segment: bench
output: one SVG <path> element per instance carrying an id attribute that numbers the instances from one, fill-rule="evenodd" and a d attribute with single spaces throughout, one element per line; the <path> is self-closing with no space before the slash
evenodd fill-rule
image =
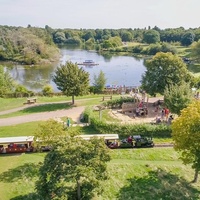
<path id="1" fill-rule="evenodd" d="M 108 96 L 104 96 L 102 97 L 102 101 L 107 100 L 112 100 L 112 95 Z"/>
<path id="2" fill-rule="evenodd" d="M 37 99 L 38 98 L 28 98 L 26 103 L 23 104 L 32 104 L 36 103 Z"/>

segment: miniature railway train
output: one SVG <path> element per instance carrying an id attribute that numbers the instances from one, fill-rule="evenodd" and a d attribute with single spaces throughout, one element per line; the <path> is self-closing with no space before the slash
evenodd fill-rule
<path id="1" fill-rule="evenodd" d="M 89 140 L 93 137 L 103 138 L 107 146 L 112 149 L 121 148 L 145 147 L 153 147 L 154 145 L 153 141 L 151 139 L 140 137 L 142 136 L 129 136 L 129 138 L 121 140 L 119 140 L 119 138 L 118 134 L 95 134 L 93 135 L 82 135 L 76 136 L 85 140 Z M 0 154 L 13 153 L 17 153 L 34 152 L 34 136 L 22 136 L 18 137 L 10 137 L 0 138 Z M 49 148 L 44 146 L 40 150 L 45 151 L 49 150 Z"/>

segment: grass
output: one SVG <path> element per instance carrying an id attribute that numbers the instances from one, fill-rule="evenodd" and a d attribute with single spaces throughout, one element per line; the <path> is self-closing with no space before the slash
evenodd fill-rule
<path id="1" fill-rule="evenodd" d="M 37 105 L 29 107 L 19 111 L 6 114 L 2 115 L 0 115 L 0 118 L 6 118 L 10 117 L 21 116 L 35 113 L 46 112 L 60 110 L 64 109 L 68 109 L 72 107 L 69 103 L 50 103 L 48 104 L 43 105 L 41 104 L 42 105 Z"/>
<path id="2" fill-rule="evenodd" d="M 110 150 L 110 152 L 112 159 L 108 164 L 108 169 L 109 179 L 104 182 L 103 185 L 104 190 L 99 197 L 96 197 L 95 200 L 119 199 L 120 200 L 128 199 L 133 200 L 142 199 L 140 200 L 153 199 L 158 200 L 163 199 L 167 200 L 176 199 L 184 200 L 193 199 L 199 199 L 200 189 L 199 190 L 200 182 L 199 180 L 195 185 L 190 183 L 193 177 L 194 171 L 190 166 L 186 166 L 178 159 L 179 155 L 173 148 L 153 148 L 149 149 L 132 149 Z M 38 171 L 39 163 L 44 161 L 45 153 L 34 153 L 30 154 L 26 154 L 8 155 L 0 156 L 0 200 L 23 200 L 36 199 L 36 195 L 34 189 L 36 180 L 38 179 Z"/>
<path id="3" fill-rule="evenodd" d="M 23 108 L 24 106 L 24 104 L 27 100 L 27 98 L 0 98 L 0 111 L 3 111 L 21 107 Z M 102 99 L 103 95 L 84 95 L 86 96 L 81 96 L 75 97 L 75 104 L 79 106 L 92 104 L 93 105 L 98 103 L 98 104 L 102 102 Z M 37 97 L 37 103 L 50 103 L 57 102 L 55 103 L 64 102 L 70 102 L 72 101 L 71 97 L 61 96 L 45 97 Z M 113 98 L 119 98 L 119 95 L 114 95 Z"/>
<path id="4" fill-rule="evenodd" d="M 39 124 L 43 122 L 39 121 L 38 122 L 34 122 L 24 123 L 16 125 L 13 125 L 0 127 L 0 137 L 7 137 L 24 136 L 29 136 L 34 135 L 35 132 Z"/>

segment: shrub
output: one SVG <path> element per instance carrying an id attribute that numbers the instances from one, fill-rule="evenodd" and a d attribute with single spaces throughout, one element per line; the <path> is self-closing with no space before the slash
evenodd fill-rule
<path id="1" fill-rule="evenodd" d="M 122 98 L 110 100 L 104 103 L 104 107 L 105 106 L 109 108 L 121 108 L 123 103 L 131 102 L 135 102 L 138 100 L 133 98 L 134 97 L 125 97 L 127 98 Z"/>
<path id="2" fill-rule="evenodd" d="M 51 85 L 46 85 L 45 87 L 44 85 L 42 92 L 44 96 L 49 96 L 53 93 L 53 89 Z"/>

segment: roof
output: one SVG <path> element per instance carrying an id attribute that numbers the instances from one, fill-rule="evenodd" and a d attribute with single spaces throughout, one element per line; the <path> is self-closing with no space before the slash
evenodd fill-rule
<path id="1" fill-rule="evenodd" d="M 32 142 L 34 138 L 34 136 L 20 136 L 18 137 L 10 137 L 0 138 L 0 144 L 15 143 L 31 142 Z"/>
<path id="2" fill-rule="evenodd" d="M 89 135 L 79 135 L 76 137 L 80 137 L 86 140 L 88 140 L 92 138 L 93 137 L 103 138 L 108 140 L 111 139 L 109 140 L 114 139 L 119 139 L 119 138 L 118 134 L 93 134 Z"/>

